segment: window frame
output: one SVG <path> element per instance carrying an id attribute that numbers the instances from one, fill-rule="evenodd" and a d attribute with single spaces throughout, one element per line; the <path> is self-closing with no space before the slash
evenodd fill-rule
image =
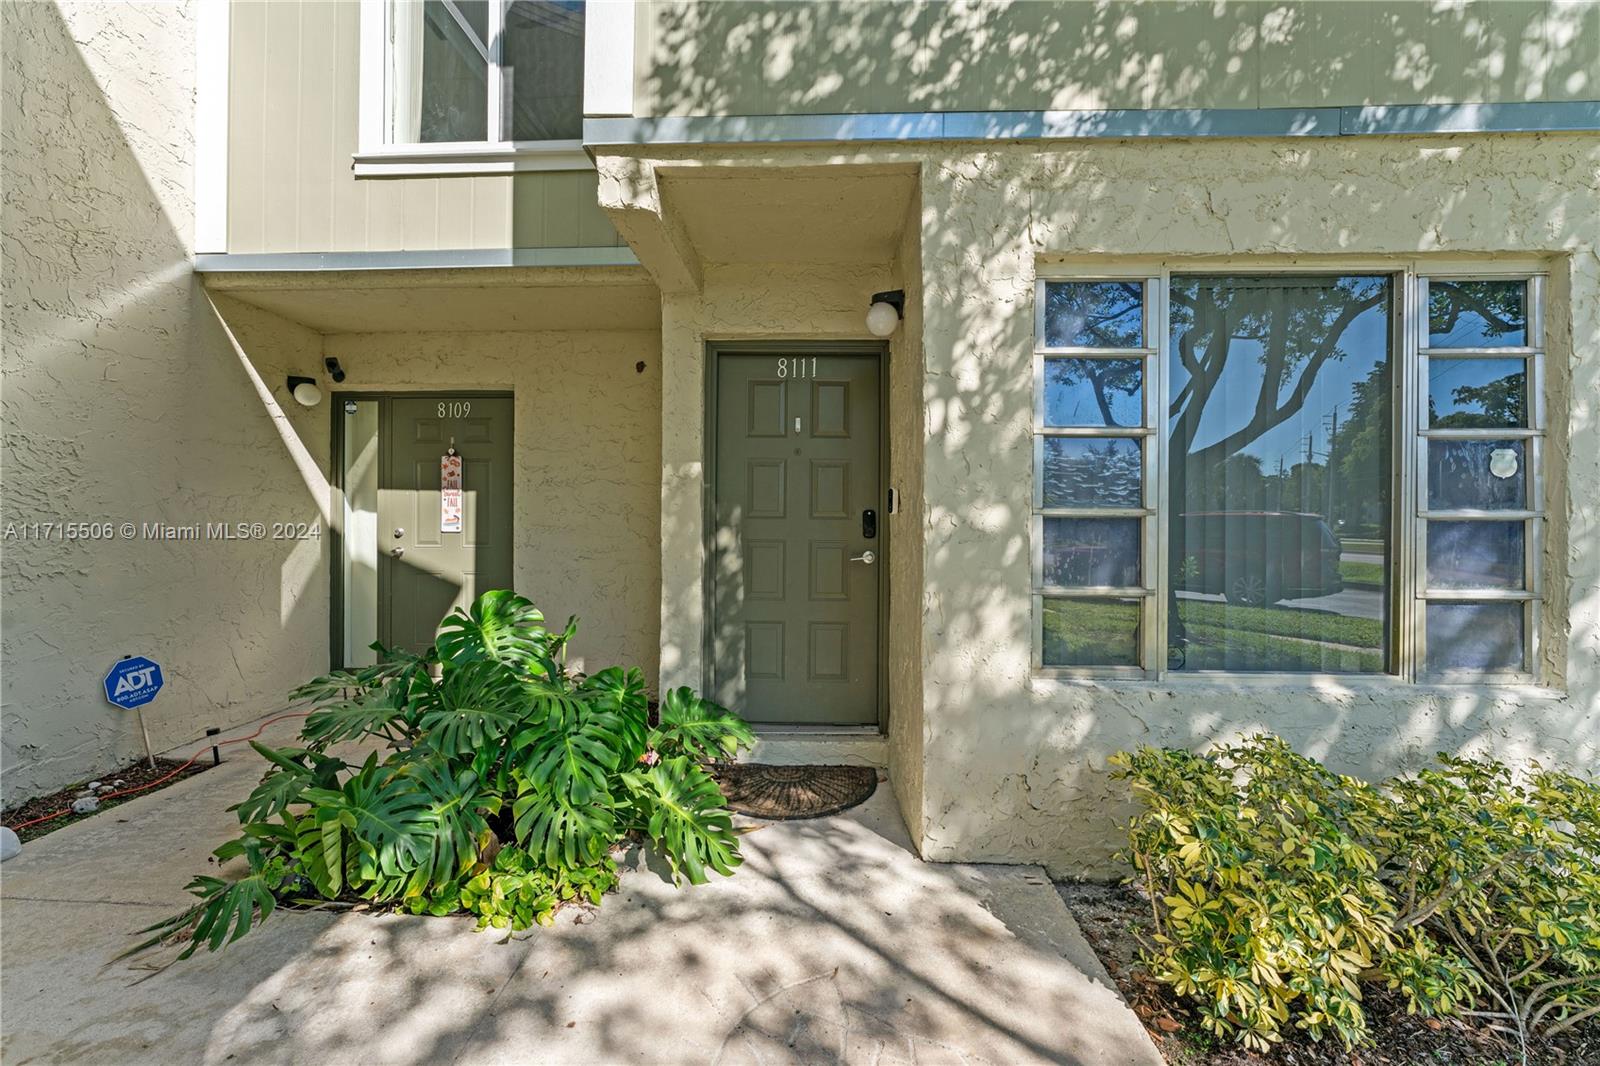
<path id="1" fill-rule="evenodd" d="M 388 50 L 391 0 L 361 0 L 360 16 L 358 149 L 352 158 L 355 177 L 477 175 L 540 171 L 591 170 L 595 165 L 583 147 L 582 138 L 523 141 L 509 139 L 503 108 L 503 70 L 501 56 L 506 0 L 491 0 L 488 4 L 487 141 L 395 143 L 387 139 L 392 91 Z M 594 51 L 589 48 L 586 10 L 585 62 Z"/>
<path id="2" fill-rule="evenodd" d="M 1038 260 L 1034 288 L 1032 375 L 1031 574 L 1031 674 L 1044 679 L 1139 679 L 1178 684 L 1289 685 L 1331 681 L 1350 688 L 1397 684 L 1482 685 L 1543 685 L 1538 659 L 1542 612 L 1543 527 L 1547 519 L 1544 476 L 1548 266 L 1538 262 L 1456 263 L 1349 258 L 1284 263 L 1206 258 L 1189 261 L 1134 261 L 1122 265 L 1080 260 Z M 1385 275 L 1391 279 L 1392 423 L 1388 647 L 1386 670 L 1373 674 L 1273 671 L 1169 670 L 1167 656 L 1169 567 L 1167 413 L 1170 384 L 1170 288 L 1174 273 L 1328 276 L 1347 274 Z M 1142 589 L 1059 589 L 1043 585 L 1043 520 L 1053 515 L 1106 516 L 1109 510 L 1043 508 L 1043 441 L 1049 436 L 1136 437 L 1144 444 L 1145 508 L 1117 510 L 1117 517 L 1142 517 Z M 1427 510 L 1427 446 L 1431 438 L 1527 439 L 1525 511 Z M 1429 358 L 1524 358 L 1527 372 L 1526 428 L 1432 430 L 1427 424 Z M 1059 356 L 1144 358 L 1144 421 L 1141 429 L 1045 426 L 1045 360 Z M 1527 286 L 1527 345 L 1519 347 L 1429 349 L 1426 287 L 1430 280 L 1523 280 Z M 1043 609 L 1045 599 L 1130 597 L 1143 596 L 1139 666 L 1050 666 L 1043 663 Z M 1524 603 L 1524 669 L 1431 671 L 1426 668 L 1426 613 L 1429 603 L 1511 601 Z M 1429 589 L 1426 580 L 1427 524 L 1433 519 L 1522 521 L 1524 589 Z M 1086 349 L 1045 344 L 1046 285 L 1052 282 L 1143 281 L 1144 287 L 1143 349 Z"/>

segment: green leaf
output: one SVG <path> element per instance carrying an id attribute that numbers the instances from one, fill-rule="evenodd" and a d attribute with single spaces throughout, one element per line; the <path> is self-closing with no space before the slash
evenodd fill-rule
<path id="1" fill-rule="evenodd" d="M 660 705 L 658 726 L 650 734 L 649 745 L 665 755 L 686 755 L 698 761 L 731 758 L 741 746 L 748 748 L 754 744 L 754 733 L 744 720 L 718 704 L 700 697 L 686 686 L 665 693 Z"/>
<path id="2" fill-rule="evenodd" d="M 456 665 L 486 660 L 505 664 L 525 672 L 547 653 L 550 635 L 543 626 L 544 616 L 530 601 L 504 589 L 485 592 L 466 610 L 458 608 L 441 623 L 436 640 L 438 653 L 444 662 Z"/>
<path id="3" fill-rule="evenodd" d="M 707 867 L 728 876 L 741 861 L 724 798 L 714 780 L 686 757 L 667 758 L 646 771 L 620 774 L 628 793 L 629 802 L 640 817 L 645 831 L 672 866 L 675 878 L 681 874 L 694 884 L 705 883 Z"/>

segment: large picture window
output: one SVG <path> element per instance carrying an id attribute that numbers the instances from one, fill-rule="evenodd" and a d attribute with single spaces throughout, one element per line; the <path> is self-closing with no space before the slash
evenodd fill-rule
<path id="1" fill-rule="evenodd" d="M 1404 272 L 1345 271 L 1325 273 L 1228 272 L 1044 277 L 1037 292 L 1034 523 L 1035 667 L 1041 671 L 1169 675 L 1210 672 L 1480 677 L 1529 675 L 1536 631 L 1542 352 L 1541 277 L 1415 277 Z"/>
<path id="2" fill-rule="evenodd" d="M 582 0 L 386 0 L 384 23 L 385 143 L 392 145 L 466 144 L 572 141 L 581 139 L 584 8 Z"/>

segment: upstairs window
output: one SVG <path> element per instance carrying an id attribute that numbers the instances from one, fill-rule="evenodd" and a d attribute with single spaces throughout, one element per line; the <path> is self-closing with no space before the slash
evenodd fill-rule
<path id="1" fill-rule="evenodd" d="M 382 5 L 383 97 L 382 138 L 384 147 L 457 146 L 511 148 L 562 141 L 574 145 L 581 139 L 585 8 L 581 0 L 368 0 Z"/>

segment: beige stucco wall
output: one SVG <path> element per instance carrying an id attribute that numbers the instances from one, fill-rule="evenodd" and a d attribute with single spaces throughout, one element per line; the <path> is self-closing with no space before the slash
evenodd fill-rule
<path id="1" fill-rule="evenodd" d="M 194 10 L 189 4 L 35 4 L 0 4 L 4 33 L 4 186 L 3 523 L 108 521 L 113 524 L 308 521 L 317 518 L 316 486 L 296 464 L 275 412 L 232 347 L 189 269 L 192 221 Z M 206 726 L 230 727 L 280 706 L 286 688 L 326 662 L 326 616 L 318 603 L 321 542 L 256 540 L 200 543 L 155 541 L 116 529 L 109 540 L 68 542 L 21 533 L 0 543 L 3 560 L 3 761 L 0 776 L 6 803 L 129 761 L 142 751 L 135 718 L 106 704 L 100 680 L 118 656 L 142 652 L 162 663 L 167 687 L 144 714 L 157 749 L 197 740 Z M 316 338 L 288 331 L 273 341 L 282 350 L 307 350 Z"/>
<path id="2" fill-rule="evenodd" d="M 890 676 L 921 676 L 919 720 L 890 716 L 891 776 L 926 857 L 944 860 L 1042 861 L 1059 873 L 1107 874 L 1128 807 L 1125 790 L 1106 774 L 1110 754 L 1142 743 L 1202 746 L 1256 730 L 1272 730 L 1342 771 L 1377 777 L 1421 764 L 1436 750 L 1482 752 L 1578 767 L 1600 765 L 1600 429 L 1600 136 L 1512 136 L 1170 141 L 987 145 L 717 148 L 641 151 L 668 166 L 786 167 L 912 163 L 920 166 L 921 363 L 914 400 L 893 373 L 891 426 L 913 418 L 923 430 L 920 578 L 894 570 L 898 581 L 918 581 L 920 643 L 899 641 Z M 1326 265 L 1339 259 L 1387 269 L 1503 262 L 1513 255 L 1551 270 L 1547 407 L 1550 426 L 1542 663 L 1548 687 L 1438 687 L 1383 680 L 1256 684 L 1190 677 L 1168 683 L 1047 680 L 1030 675 L 1033 288 L 1039 259 L 1122 260 Z M 692 684 L 699 672 L 702 341 L 706 335 L 829 336 L 852 328 L 871 277 L 769 277 L 708 270 L 703 294 L 667 298 L 665 358 L 663 669 Z M 848 280 L 837 314 L 824 313 L 835 279 Z M 650 164 L 602 159 L 602 176 Z"/>
<path id="3" fill-rule="evenodd" d="M 581 624 L 568 661 L 575 670 L 595 670 L 611 665 L 639 666 L 653 684 L 658 665 L 660 385 L 659 335 L 647 331 L 431 332 L 320 335 L 318 352 L 312 360 L 281 359 L 274 338 L 298 328 L 285 318 L 220 294 L 216 303 L 262 378 L 272 384 L 296 438 L 324 482 L 329 476 L 329 416 L 327 403 L 308 410 L 292 404 L 283 385 L 287 374 L 316 372 L 323 356 L 336 356 L 348 375 L 343 390 L 335 387 L 328 402 L 337 402 L 341 392 L 410 392 L 457 389 L 511 391 L 515 400 L 513 573 L 516 590 L 532 599 L 554 625 L 578 614 Z M 325 561 L 312 579 L 325 604 L 329 580 Z M 336 516 L 332 491 L 323 496 Z"/>
<path id="4" fill-rule="evenodd" d="M 1369 3 L 1362 0 L 1296 0 L 1163 3 L 1105 0 L 863 3 L 850 0 L 798 3 L 774 0 L 658 0 L 640 7 L 635 84 L 638 115 L 719 115 L 1107 108 L 1261 108 L 1501 101 L 1594 99 L 1600 92 L 1600 5 L 1591 0 Z"/>
<path id="5" fill-rule="evenodd" d="M 1271 730 L 1342 771 L 1373 777 L 1420 764 L 1440 748 L 1534 758 L 1589 769 L 1600 763 L 1600 234 L 1600 141 L 1597 137 L 1501 136 L 1428 139 L 1373 138 L 1315 142 L 1212 141 L 999 147 L 929 156 L 924 174 L 927 531 L 924 686 L 927 736 L 925 855 L 939 859 L 1034 859 L 1061 873 L 1104 872 L 1126 809 L 1125 790 L 1107 776 L 1106 757 L 1133 744 L 1201 745 L 1255 730 Z M 1190 679 L 1169 683 L 1071 683 L 1030 677 L 1029 552 L 1032 308 L 1036 258 L 1050 254 L 1261 257 L 1281 264 L 1294 255 L 1354 256 L 1390 266 L 1477 254 L 1551 256 L 1549 509 L 1544 586 L 1550 595 L 1545 643 L 1550 689 L 1438 688 L 1383 682 L 1255 686 Z"/>

